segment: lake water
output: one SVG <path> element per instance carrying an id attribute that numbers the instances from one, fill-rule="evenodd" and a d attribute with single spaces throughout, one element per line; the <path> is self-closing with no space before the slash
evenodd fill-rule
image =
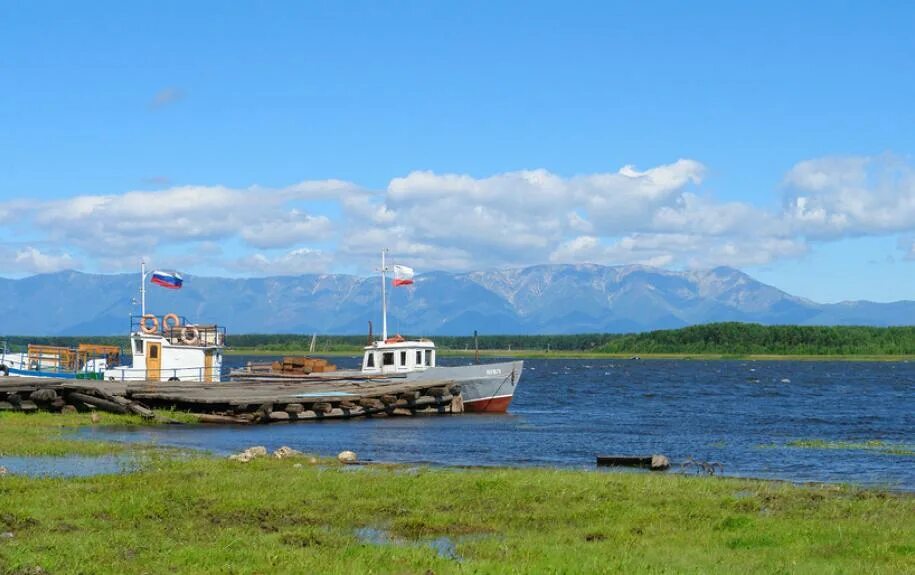
<path id="1" fill-rule="evenodd" d="M 84 436 L 206 449 L 223 455 L 257 444 L 273 449 L 285 445 L 311 453 L 331 456 L 347 448 L 364 460 L 461 465 L 549 466 L 594 469 L 595 454 L 666 454 L 675 465 L 689 458 L 724 464 L 724 475 L 804 481 L 846 482 L 915 491 L 915 362 L 835 362 L 528 359 L 509 414 L 385 418 L 258 426 L 170 426 L 116 430 L 87 430 Z M 799 440 L 823 440 L 830 449 L 789 445 Z M 358 357 L 332 359 L 340 367 L 357 367 Z M 443 365 L 467 364 L 468 359 L 440 358 Z M 226 362 L 239 366 L 250 358 L 229 356 Z"/>

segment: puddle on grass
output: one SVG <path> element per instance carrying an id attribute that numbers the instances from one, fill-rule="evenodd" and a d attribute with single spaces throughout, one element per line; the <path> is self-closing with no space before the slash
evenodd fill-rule
<path id="1" fill-rule="evenodd" d="M 374 545 L 419 546 L 425 546 L 430 548 L 435 551 L 438 556 L 447 559 L 462 562 L 463 558 L 457 553 L 455 542 L 449 537 L 445 536 L 432 539 L 410 540 L 396 537 L 390 534 L 387 530 L 371 527 L 363 527 L 355 530 L 355 534 L 362 542 Z"/>
<path id="2" fill-rule="evenodd" d="M 85 477 L 97 475 L 122 473 L 135 470 L 138 462 L 129 458 L 114 456 L 25 456 L 17 457 L 0 457 L 0 467 L 4 467 L 9 474 L 39 477 Z"/>

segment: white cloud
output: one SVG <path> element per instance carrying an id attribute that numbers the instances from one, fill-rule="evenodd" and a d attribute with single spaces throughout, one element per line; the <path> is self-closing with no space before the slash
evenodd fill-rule
<path id="1" fill-rule="evenodd" d="M 56 253 L 44 252 L 32 246 L 13 248 L 9 246 L 0 246 L 0 268 L 6 274 L 22 274 L 47 273 L 76 268 L 81 264 L 68 253 Z"/>
<path id="2" fill-rule="evenodd" d="M 697 161 L 685 159 L 641 170 L 628 165 L 613 171 L 564 177 L 542 169 L 508 172 L 479 178 L 468 175 L 417 171 L 392 179 L 383 190 L 371 190 L 343 180 L 302 181 L 283 188 L 207 186 L 176 186 L 160 190 L 81 196 L 49 201 L 18 200 L 0 204 L 0 216 L 61 250 L 50 254 L 26 254 L 17 266 L 44 269 L 76 266 L 72 252 L 106 270 L 136 261 L 139 253 L 180 262 L 189 270 L 198 264 L 242 274 L 334 272 L 334 266 L 372 270 L 382 247 L 420 269 L 462 270 L 552 262 L 616 264 L 629 263 L 683 267 L 758 265 L 805 254 L 808 241 L 826 241 L 836 237 L 906 233 L 915 228 L 915 169 L 895 157 L 883 157 L 823 158 L 799 162 L 784 178 L 786 194 L 782 206 L 765 209 L 742 202 L 722 202 L 701 187 L 707 169 Z M 12 266 L 16 259 L 8 252 L 3 261 Z M 902 249 L 912 254 L 911 242 Z"/>
<path id="3" fill-rule="evenodd" d="M 321 251 L 307 248 L 300 248 L 272 257 L 259 252 L 228 262 L 226 268 L 245 275 L 293 275 L 328 272 L 333 259 L 331 255 Z"/>
<path id="4" fill-rule="evenodd" d="M 325 216 L 310 216 L 293 210 L 284 217 L 260 222 L 243 227 L 240 232 L 241 237 L 249 244 L 258 248 L 269 248 L 290 246 L 307 241 L 319 240 L 330 235 L 333 227 L 330 219 Z"/>
<path id="5" fill-rule="evenodd" d="M 59 242 L 74 245 L 97 257 L 109 257 L 154 251 L 157 246 L 198 241 L 213 241 L 239 237 L 254 247 L 291 247 L 303 241 L 313 240 L 331 232 L 332 225 L 326 216 L 305 214 L 296 208 L 288 209 L 288 203 L 320 188 L 323 182 L 313 182 L 310 189 L 291 189 L 277 191 L 259 188 L 233 189 L 220 186 L 184 186 L 155 191 L 132 191 L 121 195 L 79 196 L 70 199 L 50 201 L 30 206 L 30 215 L 39 226 L 47 229 L 51 238 Z"/>
<path id="6" fill-rule="evenodd" d="M 885 155 L 876 157 L 829 157 L 803 161 L 794 166 L 784 178 L 788 192 L 785 203 L 784 216 L 797 233 L 813 238 L 831 238 L 866 235 L 877 235 L 908 231 L 915 226 L 915 170 L 896 156 Z"/>

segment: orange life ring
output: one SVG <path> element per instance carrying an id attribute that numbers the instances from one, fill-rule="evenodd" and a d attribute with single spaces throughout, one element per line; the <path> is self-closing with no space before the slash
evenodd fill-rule
<path id="1" fill-rule="evenodd" d="M 182 330 L 181 336 L 183 342 L 192 345 L 196 344 L 199 340 L 199 331 L 197 327 L 190 324 L 186 324 Z"/>
<path id="2" fill-rule="evenodd" d="M 398 334 L 385 340 L 384 343 L 398 343 L 403 342 L 406 340 L 402 336 Z"/>
<path id="3" fill-rule="evenodd" d="M 142 316 L 140 323 L 140 330 L 145 334 L 154 334 L 158 332 L 159 328 L 159 321 L 157 317 L 151 314 L 147 314 Z M 149 322 L 151 321 L 152 325 L 150 327 Z"/>
<path id="4" fill-rule="evenodd" d="M 169 313 L 163 317 L 162 323 L 163 331 L 172 331 L 180 325 L 180 318 L 174 313 Z M 170 319 L 172 323 L 170 324 Z"/>

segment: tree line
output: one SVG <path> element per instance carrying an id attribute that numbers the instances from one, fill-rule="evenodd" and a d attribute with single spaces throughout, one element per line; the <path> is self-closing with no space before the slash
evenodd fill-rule
<path id="1" fill-rule="evenodd" d="M 628 334 L 517 335 L 479 335 L 477 344 L 481 350 L 584 352 L 627 354 L 673 353 L 702 354 L 846 355 L 915 355 L 915 326 L 898 327 L 765 325 L 733 322 L 697 325 L 683 328 Z M 265 351 L 300 353 L 310 348 L 311 335 L 295 334 L 238 334 L 228 336 L 228 347 Z M 33 337 L 16 336 L 6 338 L 11 350 L 24 350 L 28 343 L 74 347 L 80 342 L 119 346 L 127 351 L 128 337 L 118 336 L 76 337 L 62 336 Z M 315 352 L 356 351 L 368 343 L 365 335 L 318 336 Z M 436 336 L 434 340 L 438 348 L 444 350 L 474 350 L 474 336 L 470 334 L 465 336 Z"/>

